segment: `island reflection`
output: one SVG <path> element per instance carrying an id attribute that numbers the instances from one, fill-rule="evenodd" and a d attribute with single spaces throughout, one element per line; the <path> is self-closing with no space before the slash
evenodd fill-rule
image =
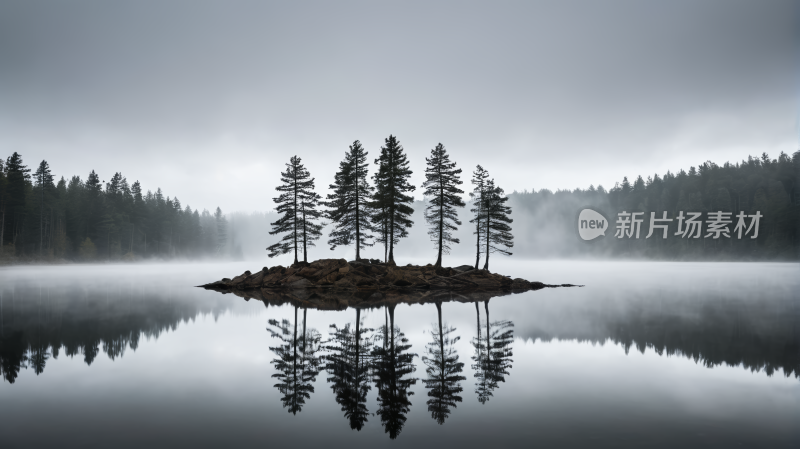
<path id="1" fill-rule="evenodd" d="M 375 416 L 390 438 L 398 438 L 416 401 L 412 387 L 421 381 L 427 394 L 424 405 L 433 421 L 444 425 L 464 400 L 487 403 L 512 373 L 514 337 L 546 342 L 552 339 L 616 343 L 625 348 L 653 348 L 657 354 L 681 354 L 709 367 L 725 364 L 772 374 L 778 370 L 797 378 L 800 372 L 797 330 L 791 319 L 783 319 L 782 306 L 686 299 L 665 314 L 658 299 L 641 303 L 624 314 L 607 307 L 603 313 L 574 309 L 569 315 L 598 323 L 592 329 L 560 323 L 544 312 L 514 318 L 524 324 L 521 328 L 506 317 L 494 317 L 491 306 L 499 301 L 536 301 L 536 292 L 521 295 L 477 293 L 465 294 L 418 292 L 410 295 L 322 294 L 300 290 L 286 293 L 253 294 L 242 298 L 262 302 L 265 307 L 292 307 L 293 319 L 269 320 L 267 329 L 276 389 L 280 392 L 280 406 L 294 414 L 301 413 L 324 377 L 349 428 L 359 431 Z M 57 290 L 22 284 L 2 291 L 0 298 L 0 370 L 5 382 L 13 384 L 22 369 L 30 368 L 37 375 L 62 354 L 81 357 L 90 366 L 101 351 L 113 360 L 138 347 L 141 338 L 158 339 L 161 334 L 206 313 L 216 317 L 229 309 L 233 295 L 215 296 L 216 301 L 202 300 L 190 292 L 183 295 L 157 289 L 127 291 L 119 285 L 110 284 L 105 290 L 68 286 Z M 399 303 L 436 308 L 438 320 L 431 325 L 429 342 L 417 354 L 398 323 L 394 311 Z M 467 303 L 475 307 L 475 328 L 458 329 L 448 324 L 441 308 L 443 303 Z M 353 321 L 343 326 L 331 324 L 325 333 L 307 325 L 307 315 L 316 310 L 340 311 Z M 365 326 L 362 316 L 366 309 L 383 314 L 384 324 L 376 329 Z M 472 354 L 459 354 L 456 344 L 462 337 L 471 343 Z M 544 332 L 535 319 L 551 321 L 552 328 Z M 472 380 L 464 374 L 466 359 L 471 360 Z M 425 370 L 418 378 L 416 361 Z"/>

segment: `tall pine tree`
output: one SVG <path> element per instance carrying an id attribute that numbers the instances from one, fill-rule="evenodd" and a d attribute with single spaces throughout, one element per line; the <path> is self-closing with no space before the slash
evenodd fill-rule
<path id="1" fill-rule="evenodd" d="M 4 256 L 5 217 L 7 204 L 9 199 L 8 190 L 8 181 L 5 168 L 4 161 L 0 158 L 0 256 Z"/>
<path id="2" fill-rule="evenodd" d="M 497 252 L 504 255 L 510 256 L 512 253 L 503 248 L 513 247 L 513 236 L 511 233 L 511 227 L 507 224 L 513 221 L 509 216 L 511 213 L 511 208 L 505 204 L 509 200 L 500 187 L 495 186 L 493 178 L 486 185 L 487 197 L 485 203 L 485 251 L 486 255 L 485 262 L 483 269 L 489 270 L 489 257 L 491 253 Z"/>
<path id="3" fill-rule="evenodd" d="M 367 246 L 374 246 L 369 240 L 374 237 L 368 233 L 371 228 L 371 209 L 369 205 L 373 188 L 368 181 L 368 172 L 367 153 L 357 139 L 350 147 L 335 176 L 334 184 L 329 185 L 333 193 L 327 195 L 328 201 L 324 204 L 330 208 L 326 216 L 335 224 L 328 242 L 332 250 L 339 246 L 345 246 L 355 243 L 356 253 L 355 259 L 360 260 L 360 250 Z"/>
<path id="4" fill-rule="evenodd" d="M 449 254 L 450 243 L 459 244 L 459 239 L 452 236 L 451 231 L 457 230 L 456 225 L 462 225 L 457 216 L 456 207 L 464 207 L 465 204 L 459 195 L 465 193 L 456 186 L 463 183 L 460 179 L 461 169 L 456 169 L 456 163 L 451 161 L 443 145 L 439 143 L 431 152 L 431 158 L 426 158 L 427 166 L 425 174 L 427 180 L 422 184 L 425 188 L 424 195 L 430 197 L 429 203 L 425 210 L 425 218 L 430 227 L 428 232 L 438 251 L 435 267 L 442 267 L 442 253 Z"/>
<path id="5" fill-rule="evenodd" d="M 487 181 L 489 174 L 481 165 L 477 165 L 471 181 L 474 186 L 474 190 L 470 194 L 473 204 L 473 208 L 469 210 L 473 213 L 473 219 L 470 220 L 470 223 L 474 223 L 476 227 L 473 234 L 476 235 L 476 259 L 474 268 L 477 270 L 479 265 L 480 257 L 483 248 L 481 244 L 485 234 L 485 219 L 486 201 L 488 197 L 487 186 Z"/>
<path id="6" fill-rule="evenodd" d="M 35 201 L 39 203 L 39 218 L 38 222 L 39 240 L 39 256 L 43 256 L 44 249 L 45 229 L 46 225 L 45 208 L 50 206 L 51 198 L 55 189 L 54 178 L 46 160 L 42 160 L 34 175 L 36 186 Z"/>
<path id="7" fill-rule="evenodd" d="M 276 212 L 284 214 L 281 218 L 272 224 L 273 228 L 272 235 L 285 233 L 284 237 L 277 243 L 267 248 L 270 257 L 272 257 L 294 251 L 294 263 L 298 263 L 298 245 L 302 244 L 303 256 L 303 261 L 307 263 L 307 248 L 314 245 L 314 241 L 320 237 L 323 224 L 314 223 L 321 217 L 322 212 L 317 209 L 321 196 L 314 192 L 314 180 L 302 163 L 299 157 L 293 156 L 286 165 L 286 171 L 281 173 L 281 180 L 284 184 L 275 188 L 282 194 L 273 200 L 277 205 Z"/>
<path id="8" fill-rule="evenodd" d="M 16 151 L 7 159 L 5 169 L 7 181 L 7 200 L 4 238 L 11 243 L 16 243 L 17 238 L 22 231 L 24 222 L 26 205 L 26 193 L 30 180 L 30 169 L 23 165 L 22 157 Z"/>
<path id="9" fill-rule="evenodd" d="M 415 191 L 415 187 L 407 182 L 412 172 L 403 149 L 395 136 L 390 135 L 385 141 L 385 145 L 381 149 L 381 156 L 374 161 L 379 166 L 378 170 L 373 176 L 376 190 L 371 205 L 375 211 L 372 221 L 381 232 L 380 239 L 388 249 L 388 263 L 394 264 L 394 256 L 393 251 L 395 243 L 400 239 L 408 235 L 407 229 L 414 224 L 409 217 L 414 211 L 408 204 L 413 202 L 413 197 L 405 194 L 406 192 Z"/>

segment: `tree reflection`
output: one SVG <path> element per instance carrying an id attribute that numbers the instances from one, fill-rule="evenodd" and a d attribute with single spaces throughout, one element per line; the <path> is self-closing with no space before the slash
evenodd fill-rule
<path id="1" fill-rule="evenodd" d="M 285 319 L 280 322 L 273 319 L 269 320 L 269 324 L 275 329 L 268 329 L 272 336 L 280 339 L 282 343 L 278 346 L 268 348 L 278 356 L 270 362 L 275 366 L 277 372 L 271 376 L 280 380 L 275 386 L 283 396 L 281 400 L 284 408 L 288 408 L 289 412 L 295 414 L 301 411 L 306 399 L 310 399 L 310 394 L 314 392 L 313 384 L 320 369 L 320 357 L 316 355 L 320 348 L 321 335 L 314 329 L 306 330 L 306 311 L 304 307 L 303 327 L 300 339 L 298 339 L 297 320 L 298 306 L 294 307 L 295 314 L 293 328 L 291 323 Z"/>
<path id="2" fill-rule="evenodd" d="M 394 324 L 394 305 L 387 306 L 388 317 L 387 322 L 382 328 L 381 336 L 382 342 L 373 348 L 373 369 L 375 383 L 378 390 L 378 414 L 385 429 L 391 439 L 395 439 L 401 432 L 411 405 L 409 398 L 414 393 L 408 389 L 416 383 L 417 378 L 407 377 L 416 370 L 412 360 L 417 354 L 407 352 L 411 347 L 403 333 Z"/>
<path id="3" fill-rule="evenodd" d="M 442 326 L 442 317 L 441 302 L 436 302 L 438 314 L 438 327 L 434 326 L 432 333 L 432 340 L 426 347 L 426 353 L 430 356 L 423 356 L 422 360 L 427 366 L 426 372 L 428 377 L 422 381 L 429 390 L 428 394 L 430 398 L 427 402 L 428 410 L 440 426 L 451 413 L 450 407 L 456 408 L 456 402 L 462 402 L 462 397 L 457 394 L 464 390 L 459 383 L 467 378 L 458 374 L 463 371 L 464 363 L 458 361 L 459 357 L 453 345 L 461 338 L 457 336 L 451 339 L 450 334 L 457 330 L 453 327 Z"/>
<path id="4" fill-rule="evenodd" d="M 493 391 L 499 386 L 499 382 L 504 382 L 512 363 L 513 323 L 506 320 L 491 322 L 489 318 L 488 300 L 484 301 L 486 317 L 485 335 L 481 334 L 480 317 L 478 302 L 475 302 L 477 317 L 477 336 L 472 342 L 475 352 L 472 359 L 475 363 L 471 366 L 475 370 L 476 386 L 476 392 L 479 402 L 484 403 L 493 395 Z"/>
<path id="5" fill-rule="evenodd" d="M 330 344 L 324 348 L 330 352 L 326 357 L 327 363 L 325 367 L 331 377 L 327 378 L 336 397 L 336 402 L 340 405 L 345 417 L 349 420 L 351 429 L 360 430 L 367 421 L 368 411 L 366 404 L 366 395 L 371 388 L 369 375 L 370 365 L 370 356 L 369 349 L 372 344 L 369 334 L 374 330 L 361 327 L 361 310 L 356 308 L 356 320 L 355 329 L 351 330 L 349 322 L 344 328 L 338 328 L 334 323 L 330 326 L 333 330 Z"/>
<path id="6" fill-rule="evenodd" d="M 20 369 L 27 366 L 28 359 L 27 354 L 27 346 L 23 341 L 23 337 L 22 332 L 15 332 L 8 335 L 0 336 L 0 373 L 7 382 L 13 384 L 18 376 Z"/>

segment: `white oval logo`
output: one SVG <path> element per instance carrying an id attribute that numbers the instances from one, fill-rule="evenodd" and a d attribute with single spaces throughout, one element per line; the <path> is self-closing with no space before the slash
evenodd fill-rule
<path id="1" fill-rule="evenodd" d="M 580 237 L 584 240 L 592 240 L 602 235 L 604 236 L 606 231 L 608 228 L 608 221 L 599 213 L 590 209 L 584 209 L 579 213 L 578 224 L 578 229 Z"/>

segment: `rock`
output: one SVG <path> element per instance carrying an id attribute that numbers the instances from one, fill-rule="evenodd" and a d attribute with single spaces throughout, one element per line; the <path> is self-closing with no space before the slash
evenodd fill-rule
<path id="1" fill-rule="evenodd" d="M 309 288 L 314 286 L 308 279 L 304 278 L 300 278 L 300 279 L 287 283 L 286 286 L 288 288 L 292 288 L 296 289 L 301 288 Z"/>
<path id="2" fill-rule="evenodd" d="M 452 269 L 460 272 L 464 272 L 469 271 L 474 269 L 474 267 L 469 265 L 460 265 L 462 266 L 455 267 Z"/>
<path id="3" fill-rule="evenodd" d="M 517 278 L 512 281 L 512 282 L 511 286 L 512 290 L 527 290 L 531 288 L 531 282 L 521 278 Z"/>

